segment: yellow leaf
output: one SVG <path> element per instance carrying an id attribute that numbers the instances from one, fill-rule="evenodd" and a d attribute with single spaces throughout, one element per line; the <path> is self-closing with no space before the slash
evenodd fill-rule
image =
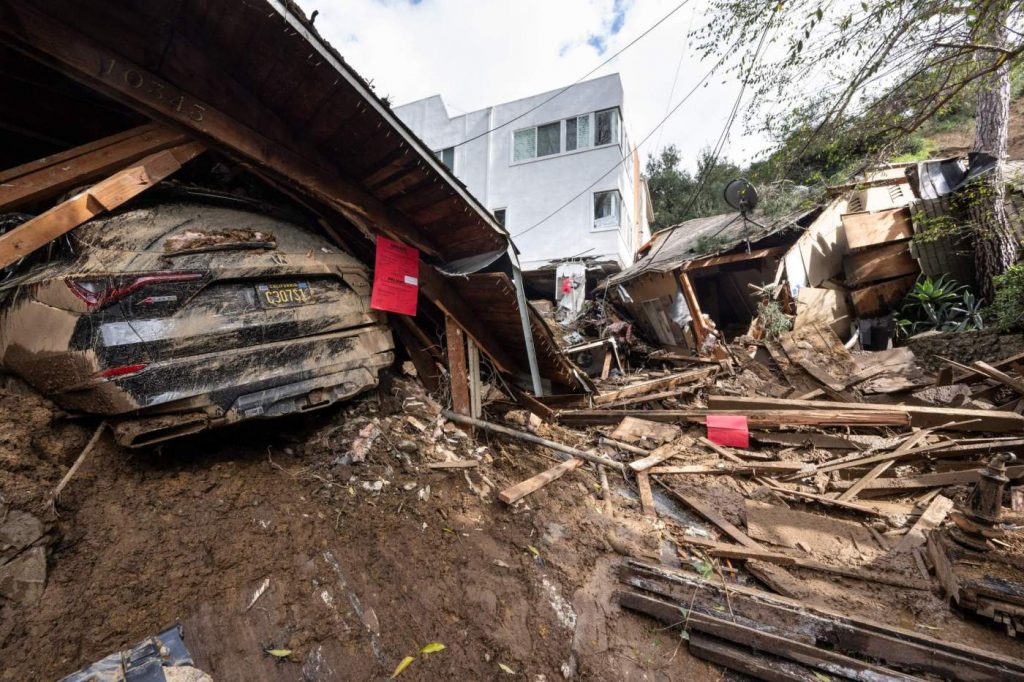
<path id="1" fill-rule="evenodd" d="M 531 545 L 527 545 L 527 549 L 535 556 L 539 557 L 539 552 L 535 547 Z"/>
<path id="2" fill-rule="evenodd" d="M 511 675 L 515 675 L 516 673 L 513 669 L 506 665 L 501 663 L 497 664 L 501 670 L 506 673 Z"/>
<path id="3" fill-rule="evenodd" d="M 420 653 L 423 654 L 428 654 L 442 651 L 446 648 L 444 644 L 437 642 L 433 642 L 428 644 L 421 648 Z"/>
<path id="4" fill-rule="evenodd" d="M 284 658 L 289 657 L 292 653 L 292 651 L 287 649 L 269 649 L 265 651 L 266 653 L 277 658 Z"/>
<path id="5" fill-rule="evenodd" d="M 398 665 L 395 670 L 391 678 L 394 679 L 400 674 L 414 661 L 414 657 L 410 656 L 406 656 Z"/>

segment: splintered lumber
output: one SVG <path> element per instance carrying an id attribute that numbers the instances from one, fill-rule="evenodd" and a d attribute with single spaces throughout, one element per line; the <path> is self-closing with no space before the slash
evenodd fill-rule
<path id="1" fill-rule="evenodd" d="M 793 496 L 814 501 L 827 506 L 833 506 L 870 515 L 879 516 L 886 516 L 886 513 L 876 506 L 871 506 L 868 502 L 863 504 L 844 501 L 840 501 L 836 499 L 786 488 L 780 485 L 770 485 L 766 486 L 780 494 Z"/>
<path id="2" fill-rule="evenodd" d="M 594 398 L 594 405 L 604 405 L 664 390 L 684 384 L 692 383 L 711 376 L 717 371 L 717 367 L 708 367 L 688 371 L 657 379 L 631 385 L 618 390 L 600 394 Z"/>
<path id="3" fill-rule="evenodd" d="M 902 443 L 892 452 L 854 459 L 848 459 L 819 467 L 819 471 L 826 473 L 838 470 L 891 461 L 908 457 L 918 457 L 926 448 L 914 448 L 918 443 L 926 439 L 930 433 L 930 429 L 925 429 L 913 434 Z"/>
<path id="4" fill-rule="evenodd" d="M 131 166 L 120 171 L 0 236 L 0 267 L 6 267 L 101 213 L 114 209 L 168 177 L 206 149 L 200 143 L 187 143 L 149 155 Z"/>
<path id="5" fill-rule="evenodd" d="M 1024 681 L 1024 661 L 953 641 L 934 638 L 914 631 L 807 605 L 801 601 L 734 584 L 726 586 L 681 571 L 639 561 L 627 561 L 620 568 L 619 579 L 630 591 L 616 593 L 617 600 L 624 607 L 647 614 L 668 625 L 681 626 L 684 620 L 686 629 L 718 637 L 818 668 L 827 675 L 859 680 L 918 680 L 911 673 L 975 682 Z"/>
<path id="6" fill-rule="evenodd" d="M 675 456 L 680 451 L 674 442 L 660 447 L 642 459 L 631 462 L 628 466 L 635 472 L 643 472 L 660 463 Z"/>
<path id="7" fill-rule="evenodd" d="M 679 427 L 632 416 L 626 416 L 613 419 L 609 423 L 617 423 L 618 425 L 611 436 L 620 441 L 636 442 L 646 440 L 657 443 L 672 441 L 679 437 L 682 433 Z"/>
<path id="8" fill-rule="evenodd" d="M 19 206 L 55 198 L 65 192 L 116 172 L 150 154 L 188 142 L 187 134 L 151 123 L 103 138 L 78 147 L 0 172 L 0 212 L 6 212 Z"/>
<path id="9" fill-rule="evenodd" d="M 693 496 L 679 491 L 659 481 L 659 483 L 668 493 L 711 523 L 718 527 L 721 531 L 743 546 L 754 549 L 764 551 L 764 547 L 751 538 L 709 506 Z"/>
<path id="10" fill-rule="evenodd" d="M 815 471 L 815 465 L 801 462 L 752 462 L 750 463 L 723 463 L 711 465 L 690 465 L 653 467 L 648 470 L 651 475 L 672 474 L 715 474 L 748 475 L 752 476 L 780 474 L 792 474 L 805 471 L 807 475 L 813 475 Z"/>
<path id="11" fill-rule="evenodd" d="M 939 494 L 934 498 L 925 511 L 910 530 L 904 535 L 893 549 L 893 552 L 898 553 L 910 551 L 917 547 L 924 545 L 927 539 L 927 533 L 939 527 L 947 515 L 953 508 L 953 501 Z"/>
<path id="12" fill-rule="evenodd" d="M 52 510 L 56 513 L 56 506 L 61 493 L 95 447 L 107 425 L 107 421 L 102 421 L 97 427 L 92 436 L 78 457 L 51 493 L 49 497 L 49 503 Z"/>
<path id="13" fill-rule="evenodd" d="M 661 392 L 648 394 L 627 398 L 603 405 L 604 409 L 614 409 L 631 405 L 650 402 L 672 398 L 676 398 L 686 393 L 690 393 L 698 387 L 690 385 L 685 385 Z"/>
<path id="14" fill-rule="evenodd" d="M 780 565 L 756 559 L 749 559 L 745 561 L 745 569 L 758 580 L 767 586 L 773 591 L 787 597 L 797 599 L 804 598 L 810 595 L 810 592 L 802 581 Z"/>
<path id="15" fill-rule="evenodd" d="M 506 504 L 511 504 L 536 491 L 570 471 L 575 469 L 582 464 L 583 460 L 575 458 L 563 462 L 500 492 L 498 498 Z"/>
<path id="16" fill-rule="evenodd" d="M 750 450 L 743 450 L 742 457 L 730 449 L 713 442 L 705 436 L 699 436 L 698 441 L 702 444 L 715 452 L 725 459 L 737 463 L 745 463 L 745 459 L 757 459 L 761 460 L 770 459 L 774 459 L 773 455 L 758 452 Z"/>
<path id="17" fill-rule="evenodd" d="M 1016 379 L 1005 373 L 981 361 L 977 361 L 972 364 L 972 367 L 990 378 L 1011 388 L 1019 394 L 1024 395 L 1024 381 Z"/>
<path id="18" fill-rule="evenodd" d="M 751 432 L 750 437 L 757 442 L 789 446 L 812 447 L 830 450 L 858 450 L 865 449 L 862 445 L 843 437 L 829 434 L 817 433 L 757 432 Z"/>
<path id="19" fill-rule="evenodd" d="M 637 455 L 644 456 L 650 455 L 652 451 L 632 445 L 626 443 L 602 436 L 598 440 L 599 445 L 604 445 Z"/>
<path id="20" fill-rule="evenodd" d="M 822 401 L 716 395 L 709 397 L 709 408 L 716 410 L 841 410 L 847 412 L 891 413 L 895 411 L 909 415 L 911 425 L 920 428 L 945 426 L 951 430 L 1009 432 L 1024 432 L 1024 416 L 1013 413 L 985 410 L 906 405 L 888 405 L 868 403 L 841 403 Z"/>
<path id="21" fill-rule="evenodd" d="M 916 476 L 906 476 L 877 479 L 868 483 L 862 487 L 861 491 L 890 491 L 895 492 L 935 488 L 958 485 L 967 485 L 975 483 L 979 480 L 980 476 L 978 469 L 960 471 L 954 471 L 924 474 Z M 1024 466 L 1007 467 L 1005 475 L 1012 480 L 1024 477 Z M 835 482 L 833 486 L 840 489 L 851 484 L 848 482 Z"/>
<path id="22" fill-rule="evenodd" d="M 646 517 L 656 518 L 657 514 L 650 482 L 649 475 L 645 472 L 639 472 L 636 476 L 639 496 L 643 513 Z"/>
<path id="23" fill-rule="evenodd" d="M 670 423 L 687 423 L 704 424 L 708 414 L 718 414 L 746 416 L 750 427 L 760 429 L 772 429 L 801 426 L 840 427 L 907 426 L 911 420 L 904 405 L 884 411 L 873 411 L 845 409 L 850 404 L 834 403 L 820 403 L 821 409 L 808 409 L 804 407 L 795 407 L 791 409 L 726 409 L 700 410 L 581 410 L 563 411 L 558 414 L 559 422 L 569 425 L 593 425 L 614 424 L 627 417 Z M 1010 413 L 1000 413 L 1019 418 L 1024 425 L 1024 417 Z M 824 407 L 840 405 L 842 410 Z"/>
<path id="24" fill-rule="evenodd" d="M 891 467 L 894 461 L 890 459 L 879 463 L 860 479 L 838 497 L 836 501 L 847 501 L 855 497 L 869 484 Z"/>
<path id="25" fill-rule="evenodd" d="M 557 452 L 565 454 L 597 464 L 608 466 L 620 472 L 626 469 L 623 464 L 604 457 L 587 452 L 527 433 L 481 420 L 456 414 L 446 409 L 442 414 L 448 420 L 466 425 L 501 434 L 529 442 L 544 446 Z"/>
<path id="26" fill-rule="evenodd" d="M 714 557 L 741 560 L 770 560 L 774 563 L 781 565 L 795 565 L 796 558 L 788 555 L 767 550 L 719 542 L 689 535 L 684 535 L 674 538 L 678 543 L 700 547 L 707 554 Z"/>

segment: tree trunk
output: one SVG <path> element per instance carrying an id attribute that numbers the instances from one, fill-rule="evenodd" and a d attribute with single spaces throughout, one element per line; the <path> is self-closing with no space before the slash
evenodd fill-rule
<path id="1" fill-rule="evenodd" d="M 989 301 L 993 300 L 993 277 L 1003 273 L 1016 262 L 1018 255 L 1018 240 L 1006 210 L 1003 164 L 1007 155 L 1010 94 L 1009 64 L 1004 61 L 994 72 L 981 81 L 976 112 L 976 131 L 973 151 L 986 153 L 998 158 L 997 168 L 988 177 L 978 192 L 972 212 L 978 236 L 975 249 L 976 272 L 981 297 Z M 991 32 L 992 44 L 1006 45 L 1007 31 L 1001 18 Z M 986 52 L 981 58 L 989 61 L 1003 58 Z"/>

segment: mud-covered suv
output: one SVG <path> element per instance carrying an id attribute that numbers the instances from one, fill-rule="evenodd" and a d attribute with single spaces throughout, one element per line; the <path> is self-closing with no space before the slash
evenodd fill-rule
<path id="1" fill-rule="evenodd" d="M 23 265 L 3 284 L 0 308 L 0 362 L 5 370 L 18 376 L 65 409 L 109 416 L 121 444 L 138 446 L 246 419 L 273 417 L 322 407 L 376 385 L 379 370 L 392 362 L 392 338 L 382 314 L 370 309 L 370 284 L 366 267 L 321 237 L 293 222 L 257 211 L 244 204 L 233 206 L 180 198 L 99 218 L 74 229 L 56 255 L 34 265 Z"/>

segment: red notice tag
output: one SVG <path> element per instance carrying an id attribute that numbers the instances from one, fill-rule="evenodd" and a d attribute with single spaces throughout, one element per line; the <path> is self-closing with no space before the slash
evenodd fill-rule
<path id="1" fill-rule="evenodd" d="M 749 436 L 747 420 L 746 416 L 722 415 L 707 415 L 706 420 L 708 439 L 713 442 L 720 445 L 744 448 L 749 448 Z"/>
<path id="2" fill-rule="evenodd" d="M 419 255 L 417 249 L 379 235 L 376 240 L 375 266 L 371 302 L 373 309 L 414 316 L 417 310 Z"/>

